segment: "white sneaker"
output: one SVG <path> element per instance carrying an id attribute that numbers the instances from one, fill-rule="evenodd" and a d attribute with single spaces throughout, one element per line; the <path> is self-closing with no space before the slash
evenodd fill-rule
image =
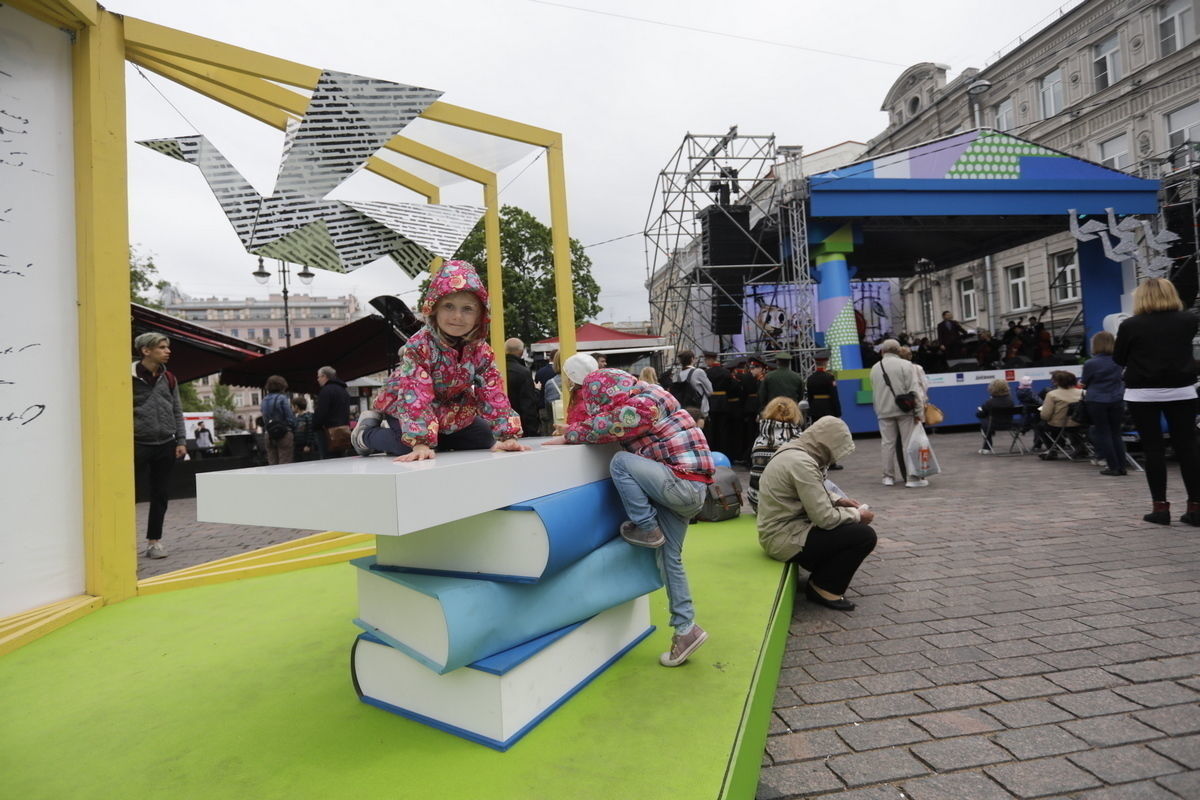
<path id="1" fill-rule="evenodd" d="M 887 486 L 893 486 L 895 482 L 893 478 L 888 476 L 884 476 L 882 480 L 882 485 Z"/>
<path id="2" fill-rule="evenodd" d="M 155 540 L 150 542 L 146 552 L 146 557 L 154 559 L 159 559 L 167 557 L 167 552 L 164 545 L 159 541 Z"/>
<path id="3" fill-rule="evenodd" d="M 991 449 L 983 448 L 978 451 L 978 454 L 983 455 L 988 455 L 992 454 L 993 451 Z"/>
<path id="4" fill-rule="evenodd" d="M 906 482 L 905 486 L 908 488 L 918 488 L 925 487 L 929 485 L 929 481 L 926 479 L 919 479 L 915 480 L 911 479 Z"/>

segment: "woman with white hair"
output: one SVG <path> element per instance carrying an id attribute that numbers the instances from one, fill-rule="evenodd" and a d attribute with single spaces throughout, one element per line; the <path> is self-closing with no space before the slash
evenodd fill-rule
<path id="1" fill-rule="evenodd" d="M 898 473 L 905 477 L 902 449 L 918 420 L 923 408 L 920 398 L 919 382 L 912 363 L 901 358 L 901 345 L 896 339 L 888 339 L 880 344 L 881 360 L 872 367 L 870 376 L 873 394 L 873 403 L 881 437 L 883 485 L 892 486 Z M 929 480 L 909 477 L 905 485 L 910 488 L 926 487 Z M 903 408 L 905 397 L 912 397 L 911 408 Z"/>

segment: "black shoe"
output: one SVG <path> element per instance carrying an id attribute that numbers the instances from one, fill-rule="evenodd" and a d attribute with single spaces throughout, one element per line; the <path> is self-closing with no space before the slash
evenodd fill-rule
<path id="1" fill-rule="evenodd" d="M 1058 460 L 1058 454 L 1055 450 L 1050 452 L 1040 454 L 1039 457 L 1042 460 Z"/>
<path id="2" fill-rule="evenodd" d="M 841 470 L 845 468 L 842 465 L 835 463 L 829 464 L 829 470 Z"/>
<path id="3" fill-rule="evenodd" d="M 836 610 L 845 611 L 850 611 L 855 609 L 856 605 L 843 597 L 833 600 L 829 600 L 823 597 L 819 594 L 808 584 L 806 584 L 805 591 L 806 599 L 810 602 Z"/>
<path id="4" fill-rule="evenodd" d="M 1099 475 L 1114 476 L 1124 476 L 1128 473 L 1124 470 L 1114 470 L 1110 468 L 1107 468 L 1099 471 Z"/>

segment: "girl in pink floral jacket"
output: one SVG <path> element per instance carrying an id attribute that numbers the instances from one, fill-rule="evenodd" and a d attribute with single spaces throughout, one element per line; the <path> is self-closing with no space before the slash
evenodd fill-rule
<path id="1" fill-rule="evenodd" d="M 436 449 L 486 449 L 516 451 L 532 449 L 516 441 L 521 434 L 520 418 L 511 407 L 487 337 L 489 322 L 487 292 L 473 266 L 463 261 L 447 261 L 432 278 L 420 310 L 426 319 L 426 326 L 409 340 L 401 352 L 401 361 L 374 402 L 374 410 L 363 415 L 351 438 L 361 456 L 376 450 L 399 456 L 395 461 L 413 461 L 433 458 Z M 379 427 L 386 418 L 389 427 Z"/>

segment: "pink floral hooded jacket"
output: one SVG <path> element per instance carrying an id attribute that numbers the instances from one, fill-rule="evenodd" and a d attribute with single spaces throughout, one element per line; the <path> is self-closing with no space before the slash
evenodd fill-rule
<path id="1" fill-rule="evenodd" d="M 400 421 L 402 441 L 410 446 L 423 445 L 436 448 L 439 433 L 452 433 L 468 428 L 478 416 L 488 423 L 497 439 L 513 438 L 521 434 L 520 418 L 511 407 L 491 348 L 486 341 L 489 322 L 487 292 L 473 266 L 464 261 L 447 261 L 432 279 L 420 310 L 426 321 L 425 327 L 411 338 L 400 352 L 400 363 L 373 404 L 375 409 Z M 448 337 L 436 329 L 434 309 L 442 298 L 459 291 L 469 291 L 479 298 L 482 307 L 479 325 L 471 334 L 461 340 Z"/>
<path id="2" fill-rule="evenodd" d="M 666 465 L 677 477 L 710 484 L 715 467 L 706 439 L 689 414 L 680 407 L 678 401 L 663 387 L 641 382 L 628 373 L 617 369 L 601 369 L 588 374 L 579 388 L 578 403 L 572 404 L 569 422 L 564 435 L 568 443 L 594 443 L 617 442 L 627 451 Z"/>

